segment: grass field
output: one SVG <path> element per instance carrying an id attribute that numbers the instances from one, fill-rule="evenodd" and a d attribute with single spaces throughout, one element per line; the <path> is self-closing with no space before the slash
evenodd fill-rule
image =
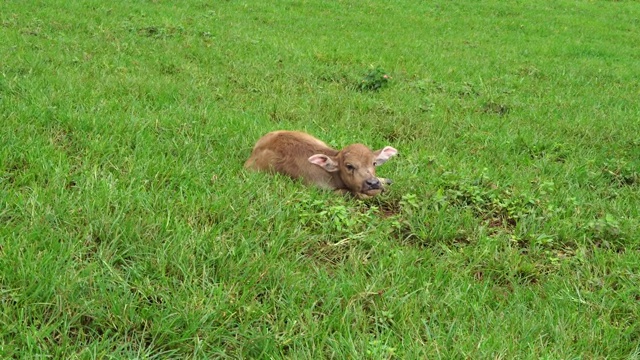
<path id="1" fill-rule="evenodd" d="M 571 359 L 640 359 L 640 57 L 640 3 L 633 1 L 568 1 L 538 2 L 485 0 L 469 2 L 347 1 L 15 1 L 0 4 L 0 358 L 166 358 Z M 391 144 L 401 152 L 377 171 L 395 182 L 383 195 L 363 202 L 305 186 L 284 177 L 244 172 L 242 166 L 257 138 L 275 129 L 305 130 L 337 148 L 358 141 L 376 149 Z"/>

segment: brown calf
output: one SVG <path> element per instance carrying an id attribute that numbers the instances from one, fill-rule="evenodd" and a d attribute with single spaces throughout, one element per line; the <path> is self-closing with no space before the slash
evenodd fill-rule
<path id="1" fill-rule="evenodd" d="M 256 144 L 251 155 L 245 164 L 245 168 L 259 171 L 274 172 L 290 176 L 295 179 L 300 178 L 307 184 L 315 185 L 326 189 L 342 191 L 348 191 L 361 198 L 377 195 L 383 190 L 383 185 L 375 175 L 375 167 L 381 165 L 391 157 L 397 154 L 397 150 L 389 146 L 377 151 L 372 151 L 363 144 L 352 144 L 339 151 L 331 148 L 321 141 L 306 133 L 291 131 L 274 131 L 263 136 Z"/>

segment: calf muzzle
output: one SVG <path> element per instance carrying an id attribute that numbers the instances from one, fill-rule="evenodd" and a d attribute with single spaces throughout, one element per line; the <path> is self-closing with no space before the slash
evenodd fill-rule
<path id="1" fill-rule="evenodd" d="M 370 178 L 372 179 L 367 179 L 365 182 L 365 188 L 368 190 L 381 189 L 382 187 L 382 185 L 379 179 L 377 178 Z"/>

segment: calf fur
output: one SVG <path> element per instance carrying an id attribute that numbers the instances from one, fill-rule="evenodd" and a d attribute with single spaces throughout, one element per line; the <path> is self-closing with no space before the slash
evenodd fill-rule
<path id="1" fill-rule="evenodd" d="M 244 165 L 247 169 L 283 174 L 295 179 L 302 179 L 306 184 L 318 186 L 327 189 L 341 191 L 348 191 L 359 197 L 364 198 L 376 195 L 383 191 L 383 185 L 375 175 L 375 167 L 381 165 L 391 157 L 397 154 L 397 150 L 392 147 L 387 146 L 380 150 L 372 151 L 363 144 L 352 144 L 339 151 L 331 148 L 323 142 L 308 134 L 294 131 L 274 131 L 263 136 L 254 147 L 251 155 Z"/>

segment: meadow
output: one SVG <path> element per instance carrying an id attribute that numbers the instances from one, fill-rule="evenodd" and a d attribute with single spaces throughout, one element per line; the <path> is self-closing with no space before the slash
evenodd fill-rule
<path id="1" fill-rule="evenodd" d="M 0 4 L 0 358 L 133 359 L 283 358 L 312 359 L 640 359 L 640 64 L 640 3 L 635 1 L 567 0 L 540 2 L 485 0 L 464 2 L 399 0 L 331 1 L 11 1 Z M 374 199 L 360 200 L 308 187 L 285 177 L 247 172 L 242 166 L 259 136 L 276 129 L 304 130 L 337 148 L 359 141 L 376 150 L 390 144 L 401 153 L 378 169 L 378 175 L 395 180 L 387 191 Z"/>

